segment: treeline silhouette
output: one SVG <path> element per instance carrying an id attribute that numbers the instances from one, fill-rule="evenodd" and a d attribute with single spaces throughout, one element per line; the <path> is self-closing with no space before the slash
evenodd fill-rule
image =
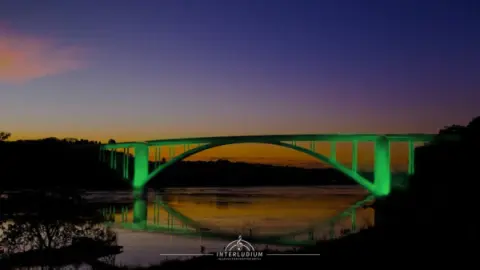
<path id="1" fill-rule="evenodd" d="M 105 190 L 129 189 L 130 185 L 121 177 L 121 162 L 118 166 L 117 171 L 110 169 L 107 164 L 99 162 L 99 156 L 100 142 L 72 138 L 60 139 L 52 137 L 38 140 L 0 141 L 0 189 L 4 190 L 19 189 L 34 189 L 56 187 L 67 187 L 72 189 Z M 306 169 L 294 167 L 244 163 L 224 160 L 216 161 L 198 161 L 180 162 L 170 167 L 149 182 L 148 187 L 152 188 L 206 186 L 224 186 L 228 187 L 239 186 L 266 186 L 319 185 L 352 185 L 356 183 L 334 169 Z M 133 177 L 133 157 L 130 155 L 130 177 Z M 116 153 L 118 161 L 122 161 L 123 153 Z M 4 132 L 2 136 L 6 139 L 8 133 Z M 112 138 L 108 143 L 116 143 Z M 154 165 L 150 163 L 152 170 Z"/>
<path id="2" fill-rule="evenodd" d="M 73 189 L 92 188 L 106 189 L 111 188 L 127 188 L 128 186 L 117 174 L 102 164 L 98 163 L 99 142 L 85 140 L 67 139 L 48 138 L 39 140 L 24 140 L 9 142 L 0 142 L 0 189 L 4 190 L 13 189 L 34 189 L 54 187 L 68 187 Z"/>

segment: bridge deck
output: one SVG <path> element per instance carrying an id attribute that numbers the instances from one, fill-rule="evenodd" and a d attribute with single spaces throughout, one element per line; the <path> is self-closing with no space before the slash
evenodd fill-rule
<path id="1" fill-rule="evenodd" d="M 145 141 L 127 142 L 118 143 L 114 144 L 115 148 L 122 148 L 133 147 L 137 144 L 141 143 L 145 143 L 152 146 L 191 144 L 215 143 L 226 142 L 257 142 L 280 141 L 285 141 L 308 142 L 314 141 L 335 142 L 349 142 L 353 141 L 366 142 L 374 141 L 381 136 L 386 137 L 393 142 L 409 142 L 407 141 L 423 142 L 430 141 L 435 136 L 432 134 L 292 134 L 290 135 L 257 135 L 235 136 L 203 137 L 165 139 L 149 140 Z"/>

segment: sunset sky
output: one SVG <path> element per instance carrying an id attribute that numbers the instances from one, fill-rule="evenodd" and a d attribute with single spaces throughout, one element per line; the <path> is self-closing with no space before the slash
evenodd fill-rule
<path id="1" fill-rule="evenodd" d="M 110 137 L 120 141 L 142 140 L 175 137 L 269 134 L 357 132 L 362 133 L 433 133 L 448 124 L 466 124 L 473 117 L 480 114 L 478 103 L 480 99 L 480 1 L 394 0 L 316 0 L 243 0 L 139 1 L 107 0 L 59 1 L 1 0 L 0 5 L 0 130 L 13 132 L 13 139 L 52 137 L 72 137 L 107 141 Z M 237 150 L 224 151 L 219 155 L 234 157 Z"/>

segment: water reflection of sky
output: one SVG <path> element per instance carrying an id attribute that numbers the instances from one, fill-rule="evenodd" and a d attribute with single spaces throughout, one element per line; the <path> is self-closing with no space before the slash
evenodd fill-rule
<path id="1" fill-rule="evenodd" d="M 162 196 L 168 200 L 169 204 L 184 214 L 208 228 L 220 228 L 224 230 L 241 234 L 247 234 L 252 230 L 254 234 L 286 233 L 308 227 L 313 223 L 324 221 L 345 209 L 365 196 L 366 192 L 359 187 L 275 187 L 273 188 L 197 188 L 167 189 Z M 124 265 L 148 265 L 158 263 L 169 258 L 180 258 L 176 256 L 163 256 L 160 254 L 199 254 L 201 245 L 205 247 L 207 252 L 219 251 L 231 241 L 225 240 L 201 239 L 167 235 L 158 233 L 134 232 L 123 230 L 118 230 L 118 244 L 124 246 L 124 252 L 116 256 L 116 263 Z M 132 202 L 131 192 L 95 192 L 87 194 L 86 198 L 92 201 L 115 202 Z M 371 223 L 373 219 L 373 211 L 361 210 L 357 217 L 359 227 L 366 223 Z M 151 221 L 154 215 L 154 207 L 150 203 L 148 215 Z M 166 223 L 167 213 L 161 211 L 161 222 Z M 158 194 L 154 192 L 149 192 L 149 200 L 153 201 Z M 345 227 L 349 226 L 350 222 L 347 218 L 344 222 Z M 133 215 L 129 213 L 130 221 Z"/>
<path id="2" fill-rule="evenodd" d="M 329 188 L 313 187 L 309 188 L 294 187 L 290 188 L 256 188 L 222 189 L 217 193 L 215 189 L 196 189 L 192 188 L 186 189 L 176 189 L 168 190 L 163 197 L 172 207 L 194 220 L 201 223 L 206 228 L 219 228 L 223 231 L 228 231 L 238 233 L 245 233 L 251 230 L 257 235 L 276 234 L 300 229 L 330 218 L 364 197 L 366 193 L 362 190 L 357 188 Z M 148 214 L 151 220 L 154 215 L 154 206 L 150 203 Z M 167 212 L 161 211 L 160 218 L 166 222 Z M 152 201 L 155 194 L 151 194 Z M 130 212 L 129 219 L 133 218 Z"/>
<path id="3" fill-rule="evenodd" d="M 202 223 L 205 227 L 218 228 L 238 233 L 245 234 L 249 232 L 248 228 L 253 228 L 253 234 L 285 233 L 307 227 L 313 223 L 325 220 L 340 212 L 365 196 L 366 192 L 360 188 L 342 187 L 290 187 L 288 188 L 254 188 L 224 189 L 204 188 L 168 189 L 165 194 L 172 206 L 187 216 Z M 123 264 L 146 264 L 157 263 L 167 258 L 161 253 L 172 253 L 193 254 L 200 253 L 200 245 L 206 246 L 207 252 L 220 251 L 229 241 L 205 239 L 195 239 L 177 236 L 172 236 L 155 233 L 150 233 L 119 231 L 119 244 L 124 246 L 124 253 L 117 256 L 117 261 Z M 361 210 L 357 216 L 357 223 L 361 226 L 366 223 L 371 223 L 373 218 L 373 211 Z M 152 219 L 155 208 L 150 204 L 148 216 Z M 345 219 L 344 227 L 349 226 L 351 220 Z M 162 218 L 166 222 L 166 212 L 160 212 Z M 153 193 L 148 196 L 152 199 L 157 195 Z M 124 194 L 125 198 L 131 195 Z"/>

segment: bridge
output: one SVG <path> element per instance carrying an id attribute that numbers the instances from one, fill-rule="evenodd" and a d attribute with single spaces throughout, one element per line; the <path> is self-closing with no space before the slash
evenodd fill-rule
<path id="1" fill-rule="evenodd" d="M 318 231 L 330 227 L 330 237 L 334 237 L 335 222 L 347 216 L 351 217 L 351 232 L 356 231 L 356 210 L 374 199 L 384 197 L 390 194 L 393 186 L 390 153 L 390 144 L 396 142 L 403 142 L 408 144 L 408 168 L 407 175 L 414 174 L 414 153 L 415 143 L 424 143 L 433 140 L 434 134 L 301 134 L 297 135 L 232 136 L 167 139 L 109 144 L 101 146 L 99 159 L 113 169 L 119 170 L 123 178 L 131 184 L 134 198 L 132 218 L 134 222 L 128 223 L 128 209 L 122 209 L 119 223 L 115 217 L 115 211 L 110 208 L 103 210 L 104 214 L 110 218 L 112 222 L 129 229 L 167 232 L 188 235 L 199 235 L 232 239 L 237 237 L 218 228 L 205 228 L 199 223 L 187 217 L 170 206 L 160 198 L 156 199 L 154 203 L 155 210 L 152 224 L 147 217 L 148 203 L 146 184 L 153 178 L 157 176 L 161 177 L 161 173 L 170 166 L 200 152 L 217 147 L 228 145 L 250 143 L 274 145 L 301 152 L 329 165 L 350 178 L 368 191 L 369 195 L 351 207 L 343 211 L 331 220 L 318 222 L 305 229 L 278 235 L 250 238 L 248 241 L 277 244 L 289 244 L 296 245 L 313 243 L 318 237 Z M 358 170 L 358 144 L 363 142 L 370 142 L 374 144 L 374 155 L 373 176 L 370 180 Z M 351 166 L 347 167 L 337 160 L 337 143 L 350 143 L 352 148 L 352 159 Z M 326 156 L 316 151 L 317 143 L 330 143 L 330 155 Z M 160 224 L 159 209 L 163 209 L 168 214 L 167 226 Z M 168 152 L 168 160 L 161 162 L 161 154 L 166 148 Z M 177 154 L 175 150 L 183 145 L 183 152 Z M 175 228 L 174 220 L 181 224 Z"/>

